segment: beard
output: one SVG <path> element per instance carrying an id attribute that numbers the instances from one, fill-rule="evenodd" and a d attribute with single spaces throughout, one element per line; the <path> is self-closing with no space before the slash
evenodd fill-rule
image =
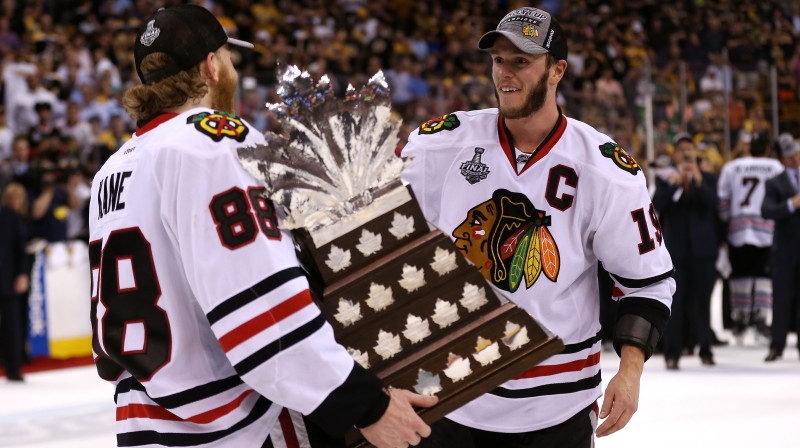
<path id="1" fill-rule="evenodd" d="M 549 75 L 549 71 L 545 71 L 525 100 L 524 104 L 516 108 L 503 107 L 500 101 L 497 89 L 495 89 L 495 95 L 497 99 L 501 116 L 507 119 L 514 119 L 525 118 L 542 109 L 546 100 L 547 92 L 547 79 Z"/>
<path id="2" fill-rule="evenodd" d="M 222 68 L 219 73 L 219 81 L 217 85 L 213 90 L 211 94 L 211 108 L 224 112 L 235 114 L 235 94 L 237 86 L 237 75 L 233 70 L 226 65 L 222 65 Z"/>

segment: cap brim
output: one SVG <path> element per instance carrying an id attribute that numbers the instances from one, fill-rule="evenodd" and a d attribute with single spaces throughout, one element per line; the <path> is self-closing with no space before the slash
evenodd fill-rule
<path id="1" fill-rule="evenodd" d="M 526 53 L 531 54 L 543 54 L 548 53 L 548 50 L 541 46 L 512 32 L 496 30 L 493 30 L 483 35 L 478 43 L 478 48 L 485 50 L 492 48 L 496 40 L 499 36 L 503 36 L 510 40 L 517 48 Z"/>
<path id="2" fill-rule="evenodd" d="M 254 48 L 254 44 L 241 40 L 229 37 L 227 40 L 227 44 L 245 48 L 253 49 Z"/>

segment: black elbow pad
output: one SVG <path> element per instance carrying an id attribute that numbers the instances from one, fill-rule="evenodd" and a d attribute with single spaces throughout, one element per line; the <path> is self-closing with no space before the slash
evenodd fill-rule
<path id="1" fill-rule="evenodd" d="M 615 331 L 613 344 L 617 353 L 621 355 L 621 346 L 626 344 L 638 347 L 643 350 L 646 361 L 652 355 L 660 338 L 661 334 L 657 328 L 649 321 L 643 317 L 635 314 L 627 314 L 622 316 L 618 319 Z"/>

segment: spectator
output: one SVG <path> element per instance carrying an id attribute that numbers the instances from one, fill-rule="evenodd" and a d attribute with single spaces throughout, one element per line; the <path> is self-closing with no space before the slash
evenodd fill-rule
<path id="1" fill-rule="evenodd" d="M 676 371 L 688 336 L 694 336 L 700 347 L 699 355 L 703 365 L 715 365 L 711 348 L 710 309 L 711 294 L 716 278 L 715 262 L 718 252 L 716 236 L 717 194 L 717 180 L 714 174 L 700 171 L 695 143 L 689 134 L 681 133 L 674 138 L 673 162 L 677 170 L 676 176 L 666 179 L 657 176 L 653 203 L 659 214 L 664 237 L 675 267 L 676 290 L 673 296 L 672 313 L 662 340 L 667 369 Z M 685 333 L 684 326 L 690 330 Z"/>
<path id="2" fill-rule="evenodd" d="M 109 152 L 113 152 L 125 142 L 131 138 L 131 134 L 127 129 L 122 117 L 118 115 L 113 115 L 110 119 L 109 129 L 100 134 L 97 139 L 95 145 L 103 147 Z"/>
<path id="3" fill-rule="evenodd" d="M 87 121 L 81 119 L 80 114 L 81 109 L 77 103 L 70 101 L 67 105 L 66 117 L 56 123 L 56 127 L 62 132 L 67 144 L 67 154 L 77 158 L 82 165 L 86 165 L 90 155 L 92 146 L 95 142 L 96 138 L 93 134 L 91 127 Z"/>
<path id="4" fill-rule="evenodd" d="M 48 163 L 41 166 L 39 185 L 33 189 L 33 199 L 31 207 L 31 217 L 33 225 L 33 237 L 42 239 L 48 242 L 58 242 L 67 240 L 67 226 L 66 221 L 71 211 L 78 207 L 78 201 L 74 194 L 74 185 L 66 186 L 59 182 L 60 171 Z"/>
<path id="5" fill-rule="evenodd" d="M 699 79 L 705 72 L 709 63 L 709 59 L 707 50 L 701 43 L 700 38 L 697 32 L 690 32 L 688 40 L 681 48 L 681 59 L 688 64 L 688 68 L 694 78 L 695 79 Z"/>
<path id="6" fill-rule="evenodd" d="M 723 92 L 724 88 L 724 83 L 720 68 L 713 65 L 708 65 L 702 77 L 700 78 L 699 87 L 700 92 L 704 94 L 714 94 Z"/>
<path id="7" fill-rule="evenodd" d="M 0 16 L 0 54 L 6 55 L 20 48 L 21 44 L 18 33 L 10 29 L 10 21 L 8 17 L 4 16 Z"/>
<path id="8" fill-rule="evenodd" d="M 410 57 L 406 55 L 401 55 L 394 58 L 391 68 L 385 72 L 386 78 L 391 90 L 391 98 L 393 107 L 401 111 L 401 115 L 405 117 L 413 103 L 414 96 L 411 89 L 412 77 L 410 70 Z"/>
<path id="9" fill-rule="evenodd" d="M 117 67 L 108 57 L 106 50 L 97 44 L 91 51 L 92 59 L 94 63 L 94 69 L 95 79 L 99 79 L 104 76 L 108 76 L 110 81 L 112 90 L 116 92 L 120 91 L 122 86 L 121 76 Z"/>
<path id="10" fill-rule="evenodd" d="M 0 104 L 0 165 L 12 157 L 12 143 L 14 135 L 10 128 L 7 128 L 5 116 L 5 108 Z M 2 191 L 3 184 L 0 181 L 0 191 Z"/>
<path id="11" fill-rule="evenodd" d="M 24 101 L 29 101 L 28 96 L 28 90 L 26 80 L 27 76 L 36 73 L 37 69 L 35 64 L 33 55 L 24 48 L 20 48 L 3 61 L 4 100 L 7 121 L 6 125 L 15 133 L 25 132 L 31 123 L 22 123 L 16 111 L 18 103 Z"/>
<path id="12" fill-rule="evenodd" d="M 606 110 L 620 110 L 625 107 L 625 99 L 622 84 L 615 78 L 613 69 L 609 66 L 604 66 L 601 71 L 601 76 L 595 83 L 597 99 Z"/>
<path id="13" fill-rule="evenodd" d="M 39 124 L 39 117 L 36 106 L 38 104 L 49 104 L 51 113 L 55 109 L 60 107 L 58 98 L 41 83 L 41 77 L 38 71 L 26 76 L 26 90 L 23 95 L 17 96 L 12 110 L 15 115 L 15 128 L 20 132 L 27 132 L 30 128 Z"/>
<path id="14" fill-rule="evenodd" d="M 83 120 L 89 121 L 93 117 L 98 117 L 101 125 L 104 129 L 108 129 L 112 116 L 116 115 L 121 117 L 125 112 L 123 107 L 112 97 L 102 95 L 98 95 L 97 90 L 94 85 L 87 83 L 80 86 L 80 90 L 82 95 L 82 103 L 81 101 L 82 111 L 79 117 Z"/>
<path id="15" fill-rule="evenodd" d="M 28 189 L 33 186 L 33 174 L 31 170 L 30 155 L 30 148 L 26 135 L 19 135 L 13 138 L 11 146 L 11 158 L 5 161 L 0 162 L 0 190 L 3 190 L 8 183 L 13 182 L 18 182 Z"/>
<path id="16" fill-rule="evenodd" d="M 53 150 L 58 150 L 58 148 L 53 148 L 47 144 L 62 137 L 60 128 L 56 126 L 52 118 L 52 107 L 50 103 L 46 102 L 40 102 L 35 104 L 34 108 L 37 118 L 36 124 L 28 129 L 27 134 L 28 140 L 31 148 L 34 152 L 41 153 L 40 156 Z"/>

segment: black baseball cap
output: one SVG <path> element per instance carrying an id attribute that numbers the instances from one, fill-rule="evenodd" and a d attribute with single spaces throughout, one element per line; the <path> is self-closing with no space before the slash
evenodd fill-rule
<path id="1" fill-rule="evenodd" d="M 137 35 L 134 50 L 134 55 L 136 70 L 143 84 L 149 85 L 175 74 L 193 67 L 203 61 L 210 52 L 214 52 L 225 44 L 248 48 L 253 48 L 253 44 L 233 38 L 229 38 L 220 23 L 212 13 L 201 6 L 190 4 L 183 4 L 165 8 L 161 8 L 144 22 Z M 172 59 L 166 67 L 144 75 L 140 67 L 141 61 L 148 55 L 153 53 L 164 53 Z"/>
<path id="2" fill-rule="evenodd" d="M 521 7 L 507 14 L 499 23 L 496 29 L 483 35 L 479 41 L 478 48 L 485 50 L 491 48 L 499 35 L 507 38 L 522 51 L 529 54 L 540 54 L 549 53 L 557 60 L 567 60 L 568 50 L 566 37 L 558 21 L 548 12 L 532 7 Z"/>

